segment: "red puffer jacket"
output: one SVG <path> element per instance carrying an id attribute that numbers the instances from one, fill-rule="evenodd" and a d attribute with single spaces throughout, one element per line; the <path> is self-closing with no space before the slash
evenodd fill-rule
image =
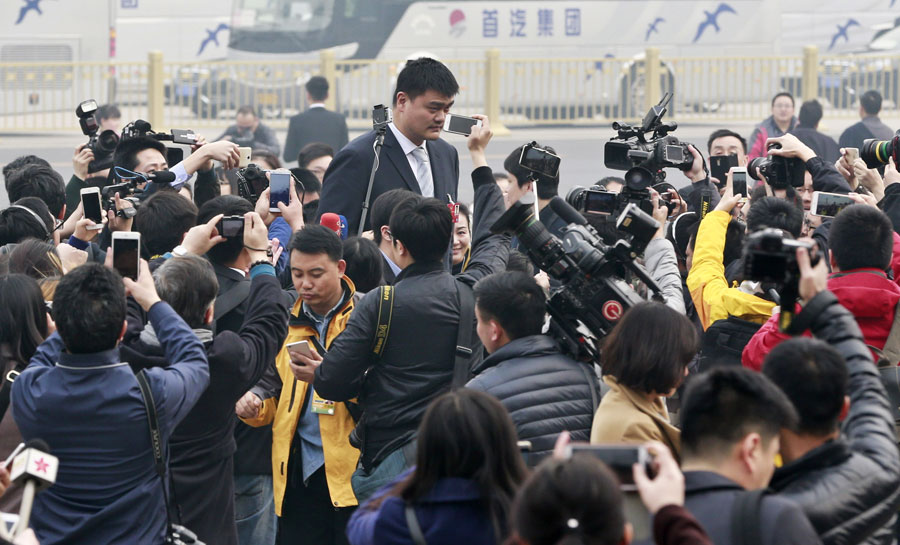
<path id="1" fill-rule="evenodd" d="M 900 277 L 900 236 L 895 232 L 893 236 L 893 250 L 891 267 L 895 281 L 889 280 L 882 271 L 875 269 L 855 269 L 830 275 L 827 288 L 836 295 L 840 303 L 854 315 L 861 329 L 867 344 L 882 350 L 885 344 L 894 319 L 896 306 L 900 300 L 900 287 L 897 282 Z M 778 312 L 760 328 L 742 352 L 742 365 L 757 371 L 761 370 L 765 357 L 776 345 L 791 337 L 778 331 Z M 807 331 L 803 334 L 809 336 L 811 332 Z"/>

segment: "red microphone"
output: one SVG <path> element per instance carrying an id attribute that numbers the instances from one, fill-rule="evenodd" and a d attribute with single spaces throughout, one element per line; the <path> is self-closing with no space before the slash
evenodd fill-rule
<path id="1" fill-rule="evenodd" d="M 320 219 L 320 224 L 334 231 L 342 240 L 348 238 L 348 226 L 344 216 L 337 214 L 328 212 L 323 214 Z"/>

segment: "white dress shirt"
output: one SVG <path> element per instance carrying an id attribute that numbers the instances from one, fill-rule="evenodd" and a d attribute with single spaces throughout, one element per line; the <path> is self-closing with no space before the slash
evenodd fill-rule
<path id="1" fill-rule="evenodd" d="M 391 122 L 389 126 L 392 132 L 397 139 L 415 177 L 420 165 L 418 160 L 412 152 L 418 147 L 411 141 Z M 417 183 L 419 184 L 420 190 L 425 197 L 435 197 L 433 186 L 427 194 L 423 187 L 423 181 L 417 179 Z M 430 155 L 424 141 L 421 147 L 428 156 L 430 162 Z"/>

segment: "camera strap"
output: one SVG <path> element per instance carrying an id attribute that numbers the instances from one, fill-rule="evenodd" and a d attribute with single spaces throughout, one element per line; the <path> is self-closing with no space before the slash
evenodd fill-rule
<path id="1" fill-rule="evenodd" d="M 453 378 L 451 384 L 451 391 L 464 387 L 470 377 L 470 363 L 473 352 L 472 347 L 472 326 L 475 321 L 474 306 L 475 308 L 474 294 L 471 287 L 455 280 L 460 306 L 459 321 L 457 333 Z"/>
<path id="2" fill-rule="evenodd" d="M 162 486 L 167 519 L 167 533 L 169 532 L 168 527 L 171 527 L 171 514 L 166 483 L 166 463 L 163 455 L 161 433 L 159 427 L 157 413 L 151 389 L 147 380 L 145 371 L 141 370 L 136 376 L 140 389 L 142 398 L 148 418 L 150 436 L 156 471 L 160 479 Z"/>
<path id="3" fill-rule="evenodd" d="M 427 545 L 427 541 L 425 538 L 423 531 L 419 522 L 412 503 L 407 502 L 405 506 L 405 517 L 412 541 L 416 545 Z"/>

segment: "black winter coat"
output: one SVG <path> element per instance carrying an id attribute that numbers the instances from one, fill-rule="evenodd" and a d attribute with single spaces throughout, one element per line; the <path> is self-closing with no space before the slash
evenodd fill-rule
<path id="1" fill-rule="evenodd" d="M 542 335 L 534 335 L 513 340 L 490 355 L 474 371 L 476 375 L 465 387 L 485 392 L 497 398 L 507 409 L 516 427 L 519 440 L 532 442 L 531 452 L 525 454 L 526 461 L 531 467 L 551 453 L 559 432 L 570 431 L 573 441 L 588 442 L 595 410 L 600 400 L 599 381 L 591 368 L 560 353 L 558 345 L 552 338 Z"/>
<path id="2" fill-rule="evenodd" d="M 380 360 L 372 352 L 380 307 L 380 290 L 372 290 L 359 301 L 345 329 L 335 340 L 315 373 L 314 388 L 319 395 L 333 401 L 347 401 L 357 396 L 364 411 L 361 457 L 365 469 L 374 468 L 388 454 L 412 438 L 427 407 L 434 398 L 449 390 L 452 380 L 460 315 L 457 284 L 463 283 L 462 289 L 468 289 L 485 276 L 505 269 L 509 248 L 509 235 L 493 235 L 489 228 L 505 210 L 501 193 L 489 167 L 480 167 L 471 173 L 475 190 L 472 255 L 466 271 L 457 277 L 452 276 L 441 261 L 417 262 L 404 269 L 396 279 L 389 332 Z M 482 346 L 477 337 L 474 319 L 471 324 L 473 347 L 472 369 L 480 361 Z"/>
<path id="3" fill-rule="evenodd" d="M 237 543 L 233 504 L 234 497 L 232 456 L 235 451 L 234 430 L 234 406 L 238 399 L 258 381 L 268 366 L 272 365 L 287 333 L 288 306 L 277 279 L 272 275 L 263 274 L 252 279 L 245 322 L 239 332 L 223 331 L 204 344 L 210 366 L 210 384 L 194 407 L 175 429 L 169 443 L 170 504 L 173 510 L 178 509 L 183 525 L 195 532 L 204 543 L 228 545 Z M 169 365 L 160 347 L 140 335 L 145 326 L 139 313 L 129 306 L 128 330 L 120 349 L 121 361 L 128 361 L 135 372 L 148 367 L 163 367 Z"/>
<path id="4" fill-rule="evenodd" d="M 811 328 L 813 335 L 834 347 L 846 359 L 849 375 L 848 393 L 851 401 L 849 413 L 843 423 L 841 437 L 809 452 L 804 456 L 776 470 L 770 487 L 799 504 L 826 545 L 889 544 L 894 542 L 894 526 L 900 498 L 900 457 L 895 440 L 894 423 L 887 396 L 862 334 L 852 314 L 838 303 L 837 298 L 829 292 L 816 296 L 831 300 L 813 320 Z"/>

